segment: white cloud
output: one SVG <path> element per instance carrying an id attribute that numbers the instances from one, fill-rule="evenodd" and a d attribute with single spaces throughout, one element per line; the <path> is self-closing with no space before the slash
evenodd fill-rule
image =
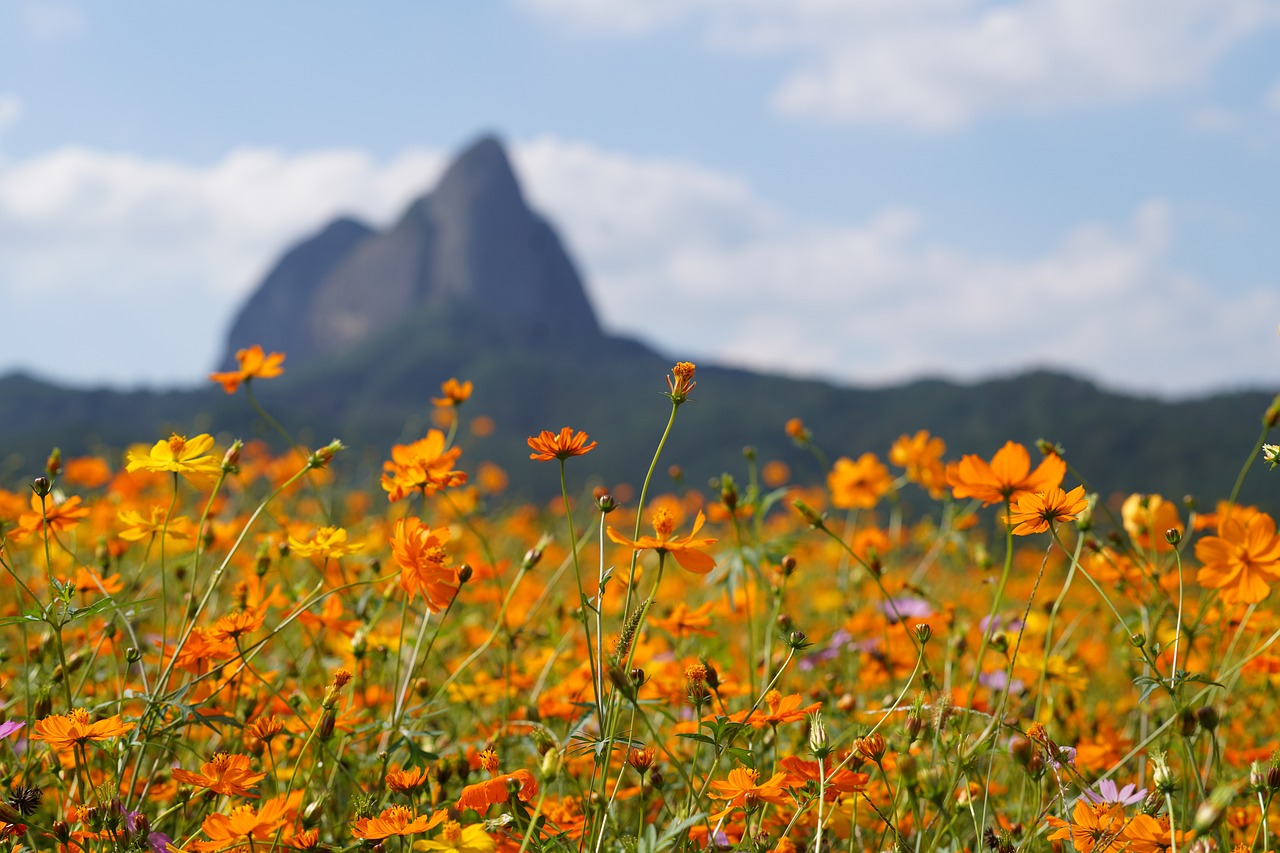
<path id="1" fill-rule="evenodd" d="M 533 12 L 588 32 L 638 37 L 677 24 L 700 30 L 712 48 L 787 56 L 795 61 L 774 92 L 773 105 L 783 114 L 831 121 L 888 123 L 922 129 L 950 129 L 991 113 L 1027 113 L 1123 101 L 1178 88 L 1201 78 L 1245 37 L 1280 22 L 1280 8 L 1274 0 L 869 0 L 666 0 L 653 6 L 622 0 L 517 0 Z"/>
<path id="2" fill-rule="evenodd" d="M 1128 224 L 1083 224 L 1038 253 L 1012 259 L 975 254 L 930 235 L 922 212 L 893 206 L 860 223 L 804 223 L 769 205 L 742 179 L 687 162 L 633 157 L 550 136 L 517 144 L 513 155 L 531 201 L 556 223 L 582 269 L 606 326 L 650 340 L 673 356 L 722 359 L 755 367 L 877 384 L 930 373 L 970 379 L 1040 363 L 1082 372 L 1126 388 L 1184 392 L 1275 378 L 1280 289 L 1265 286 L 1231 297 L 1171 266 L 1177 211 L 1158 199 L 1139 206 Z M 444 161 L 440 152 L 418 150 L 381 162 L 354 150 L 293 153 L 241 148 L 210 164 L 193 165 L 69 148 L 21 161 L 0 161 L 0 297 L 7 310 L 0 365 L 24 364 L 62 378 L 194 382 L 211 366 L 235 307 L 286 247 L 339 212 L 354 212 L 384 224 L 434 181 Z"/>
<path id="3" fill-rule="evenodd" d="M 24 160 L 0 160 L 0 297 L 6 306 L 6 324 L 13 332 L 4 343 L 3 363 L 86 381 L 131 378 L 170 382 L 195 379 L 212 364 L 234 309 L 286 246 L 340 214 L 354 214 L 380 221 L 392 216 L 439 174 L 444 158 L 434 151 L 410 151 L 383 163 L 360 151 L 340 150 L 288 154 L 272 149 L 238 148 L 212 164 L 196 165 L 69 147 Z M 184 332 L 162 359 L 146 348 L 89 355 L 76 347 L 97 340 L 103 321 L 118 329 L 181 323 Z"/>

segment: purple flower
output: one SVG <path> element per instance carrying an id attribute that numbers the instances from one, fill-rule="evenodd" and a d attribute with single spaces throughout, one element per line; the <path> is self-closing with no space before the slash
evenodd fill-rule
<path id="1" fill-rule="evenodd" d="M 893 624 L 900 618 L 927 618 L 932 615 L 934 611 L 928 602 L 920 598 L 904 595 L 882 602 L 879 606 L 880 610 Z"/>
<path id="2" fill-rule="evenodd" d="M 19 730 L 24 727 L 25 723 L 20 721 L 6 721 L 0 723 L 0 738 L 8 737 Z"/>
<path id="3" fill-rule="evenodd" d="M 1122 789 L 1117 789 L 1116 783 L 1110 779 L 1102 779 L 1093 788 L 1082 791 L 1081 796 L 1086 802 L 1093 803 L 1119 804 L 1127 806 L 1142 803 L 1148 793 L 1146 789 L 1139 789 L 1132 783 L 1126 784 Z"/>
<path id="4" fill-rule="evenodd" d="M 1005 670 L 990 670 L 982 673 L 979 677 L 979 683 L 993 690 L 1003 690 L 1008 684 L 1010 693 L 1014 694 L 1021 693 L 1025 688 L 1024 682 L 1020 679 L 1014 678 L 1011 683 Z"/>

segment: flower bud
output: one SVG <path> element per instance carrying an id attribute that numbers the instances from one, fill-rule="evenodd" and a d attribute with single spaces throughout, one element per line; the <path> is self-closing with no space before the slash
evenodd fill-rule
<path id="1" fill-rule="evenodd" d="M 792 502 L 793 508 L 800 514 L 807 524 L 816 529 L 826 529 L 822 518 L 814 509 L 810 507 L 802 500 L 797 499 Z"/>
<path id="2" fill-rule="evenodd" d="M 238 465 L 243 447 L 243 441 L 237 438 L 226 451 L 221 464 L 221 468 L 224 473 L 233 473 L 239 470 Z"/>
<path id="3" fill-rule="evenodd" d="M 1263 418 L 1264 425 L 1268 428 L 1274 428 L 1280 421 L 1280 395 L 1277 395 L 1265 412 Z"/>
<path id="4" fill-rule="evenodd" d="M 827 730 L 820 712 L 815 711 L 811 716 L 811 722 L 809 738 L 809 746 L 814 755 L 821 761 L 831 752 Z"/>
<path id="5" fill-rule="evenodd" d="M 797 559 L 793 556 L 789 554 L 781 558 L 780 567 L 784 576 L 790 577 L 795 572 L 797 565 Z"/>
<path id="6" fill-rule="evenodd" d="M 549 781 L 555 779 L 559 774 L 563 766 L 563 757 L 559 750 L 553 747 L 544 753 L 540 769 L 543 778 Z M 511 780 L 516 783 L 516 791 L 512 793 L 518 793 L 520 783 L 516 780 Z"/>
<path id="7" fill-rule="evenodd" d="M 42 498 L 48 496 L 53 488 L 49 477 L 41 475 L 34 478 L 31 484 L 31 489 L 37 496 Z"/>
<path id="8" fill-rule="evenodd" d="M 885 753 L 887 745 L 883 736 L 878 733 L 874 733 L 855 740 L 854 745 L 855 750 L 865 758 L 875 763 L 879 764 Z"/>
<path id="9" fill-rule="evenodd" d="M 1219 722 L 1219 715 L 1216 709 L 1212 706 L 1207 705 L 1200 708 L 1196 711 L 1196 716 L 1199 723 L 1202 728 L 1211 733 L 1216 729 Z"/>
<path id="10" fill-rule="evenodd" d="M 320 720 L 316 729 L 316 737 L 322 741 L 328 741 L 333 735 L 336 723 L 336 714 L 333 708 L 329 707 L 324 709 Z"/>
<path id="11" fill-rule="evenodd" d="M 457 575 L 460 585 L 469 582 L 473 576 L 474 572 L 473 568 L 468 563 L 464 563 L 459 566 Z"/>

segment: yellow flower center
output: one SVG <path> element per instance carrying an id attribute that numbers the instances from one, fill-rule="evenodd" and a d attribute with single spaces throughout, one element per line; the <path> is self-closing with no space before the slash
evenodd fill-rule
<path id="1" fill-rule="evenodd" d="M 652 518 L 652 524 L 656 534 L 660 538 L 665 539 L 671 535 L 675 527 L 675 519 L 672 513 L 664 507 L 659 507 L 653 511 Z"/>
<path id="2" fill-rule="evenodd" d="M 776 714 L 783 698 L 781 693 L 775 689 L 769 691 L 765 696 L 765 701 L 769 709 L 770 714 Z"/>
<path id="3" fill-rule="evenodd" d="M 174 459 L 178 459 L 185 449 L 186 443 L 186 437 L 175 434 L 171 435 L 168 442 L 171 453 Z"/>
<path id="4" fill-rule="evenodd" d="M 91 718 L 88 712 L 81 708 L 77 708 L 72 710 L 68 716 L 74 724 L 83 725 L 91 725 Z"/>
<path id="5" fill-rule="evenodd" d="M 447 844 L 455 844 L 461 839 L 462 833 L 462 826 L 456 821 L 450 820 L 445 822 L 442 833 L 442 839 Z"/>

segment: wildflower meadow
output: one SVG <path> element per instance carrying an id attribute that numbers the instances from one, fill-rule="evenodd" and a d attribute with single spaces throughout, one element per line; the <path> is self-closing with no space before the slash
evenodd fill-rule
<path id="1" fill-rule="evenodd" d="M 450 379 L 425 406 L 437 424 L 412 442 L 386 448 L 381 482 L 344 483 L 342 441 L 311 449 L 294 444 L 288 413 L 263 409 L 253 387 L 284 372 L 284 355 L 242 349 L 237 370 L 212 376 L 280 435 L 274 447 L 211 435 L 146 435 L 118 458 L 51 456 L 26 487 L 0 493 L 0 846 L 9 851 L 392 851 L 656 853 L 667 851 L 1265 851 L 1275 847 L 1280 767 L 1276 688 L 1280 681 L 1280 621 L 1267 597 L 1280 578 L 1280 536 L 1269 513 L 1228 498 L 1207 507 L 1160 494 L 1110 495 L 1105 471 L 1075 471 L 1068 447 L 1006 443 L 990 457 L 950 455 L 943 439 L 921 431 L 881 448 L 847 447 L 795 420 L 778 426 L 827 473 L 825 485 L 798 485 L 785 463 L 750 453 L 709 487 L 670 492 L 663 449 L 689 403 L 715 408 L 716 394 L 686 361 L 652 381 L 670 418 L 648 446 L 632 448 L 635 486 L 599 484 L 592 475 L 592 451 L 611 439 L 555 423 L 528 439 L 529 460 L 558 498 L 531 504 L 508 496 L 506 471 L 468 454 L 468 439 L 485 414 L 468 410 L 472 383 Z M 1240 448 L 1236 495 L 1245 478 L 1267 477 L 1277 449 L 1264 443 L 1280 418 L 1280 399 L 1260 416 L 1257 445 Z"/>

